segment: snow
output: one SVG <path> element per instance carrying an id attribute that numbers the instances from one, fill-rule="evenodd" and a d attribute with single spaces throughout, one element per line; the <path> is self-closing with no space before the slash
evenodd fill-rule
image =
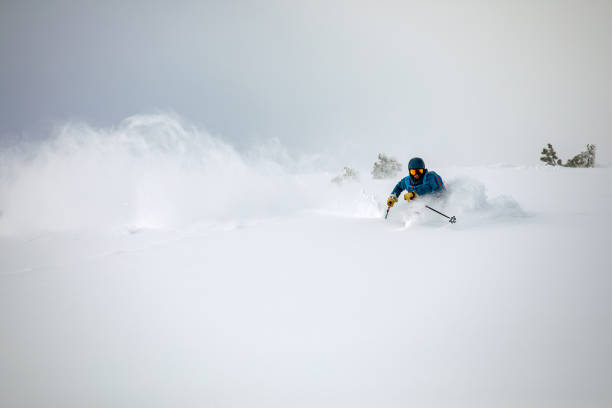
<path id="1" fill-rule="evenodd" d="M 363 180 L 339 185 L 329 182 L 334 175 L 311 164 L 291 166 L 275 153 L 240 153 L 217 138 L 167 117 L 133 117 L 114 129 L 98 130 L 84 125 L 65 127 L 50 142 L 2 153 L 0 189 L 0 406 L 118 407 L 123 406 L 324 407 L 451 407 L 607 407 L 612 403 L 610 265 L 608 254 L 612 211 L 611 168 L 573 169 L 509 165 L 435 168 L 448 185 L 444 198 L 422 197 L 410 204 L 401 199 L 384 221 L 385 199 L 397 180 Z M 455 225 L 424 207 L 425 203 L 458 219 Z"/>

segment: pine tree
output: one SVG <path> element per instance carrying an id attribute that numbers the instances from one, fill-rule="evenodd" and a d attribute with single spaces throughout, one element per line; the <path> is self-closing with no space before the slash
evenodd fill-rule
<path id="1" fill-rule="evenodd" d="M 547 144 L 548 148 L 544 147 L 541 153 L 542 157 L 539 159 L 544 162 L 548 165 L 554 166 L 559 165 L 563 165 L 561 160 L 557 157 L 557 154 L 553 147 L 550 143 Z"/>
<path id="2" fill-rule="evenodd" d="M 395 176 L 401 171 L 402 167 L 398 161 L 393 158 L 391 158 L 382 153 L 378 153 L 378 160 L 374 164 L 371 174 L 376 179 L 381 179 L 390 178 Z"/>

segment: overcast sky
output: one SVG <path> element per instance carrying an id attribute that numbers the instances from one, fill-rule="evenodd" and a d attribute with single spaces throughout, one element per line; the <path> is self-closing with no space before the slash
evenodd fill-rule
<path id="1" fill-rule="evenodd" d="M 171 110 L 242 148 L 275 136 L 293 152 L 334 152 L 344 160 L 357 160 L 384 151 L 403 159 L 419 154 L 436 165 L 486 163 L 537 163 L 541 147 L 550 140 L 564 159 L 584 149 L 586 142 L 598 144 L 600 162 L 612 162 L 612 1 L 570 1 L 290 1 L 0 1 L 0 134 L 5 142 L 23 134 L 42 138 L 49 126 L 69 120 L 82 120 L 97 126 L 110 126 L 133 114 Z"/>

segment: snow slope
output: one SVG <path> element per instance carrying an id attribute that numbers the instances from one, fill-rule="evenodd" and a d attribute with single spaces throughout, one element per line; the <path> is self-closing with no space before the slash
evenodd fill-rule
<path id="1" fill-rule="evenodd" d="M 168 407 L 173 406 L 248 407 L 608 407 L 612 402 L 611 268 L 608 255 L 612 209 L 612 169 L 570 169 L 524 166 L 436 167 L 449 186 L 446 197 L 398 204 L 384 221 L 384 200 L 397 180 L 370 180 L 364 167 L 361 182 L 334 185 L 329 174 L 308 163 L 291 164 L 279 149 L 241 154 L 212 136 L 165 117 L 133 117 L 114 129 L 96 130 L 83 125 L 64 128 L 49 143 L 2 152 L 0 194 L 0 405 L 10 407 Z M 425 202 L 458 218 L 455 226 L 423 207 Z"/>

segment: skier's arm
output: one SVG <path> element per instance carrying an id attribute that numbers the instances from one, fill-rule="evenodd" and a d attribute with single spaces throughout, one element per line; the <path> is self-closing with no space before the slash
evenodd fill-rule
<path id="1" fill-rule="evenodd" d="M 403 179 L 399 181 L 393 190 L 391 194 L 397 198 L 402 192 L 403 191 L 407 189 L 405 185 L 404 179 Z"/>

